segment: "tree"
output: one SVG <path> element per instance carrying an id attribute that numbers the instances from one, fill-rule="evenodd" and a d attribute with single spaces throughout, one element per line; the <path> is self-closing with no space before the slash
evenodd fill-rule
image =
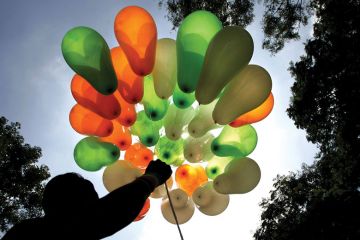
<path id="1" fill-rule="evenodd" d="M 41 156 L 41 149 L 38 147 L 33 147 L 24 142 L 24 138 L 20 135 L 19 131 L 21 127 L 19 123 L 9 123 L 5 117 L 0 117 L 0 231 L 4 232 L 9 229 L 12 225 L 27 218 L 37 217 L 42 215 L 41 198 L 44 187 L 44 181 L 50 177 L 47 166 L 43 165 L 37 165 L 37 161 Z"/>

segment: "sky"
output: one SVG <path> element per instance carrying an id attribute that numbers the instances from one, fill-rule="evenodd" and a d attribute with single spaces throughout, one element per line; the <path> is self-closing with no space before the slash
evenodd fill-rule
<path id="1" fill-rule="evenodd" d="M 68 119 L 69 111 L 75 103 L 70 91 L 70 82 L 74 73 L 66 64 L 61 53 L 61 40 L 67 31 L 76 26 L 87 26 L 95 29 L 104 37 L 110 47 L 114 47 L 118 45 L 113 32 L 113 22 L 117 12 L 126 6 L 133 5 L 141 6 L 151 13 L 157 25 L 159 39 L 166 37 L 176 39 L 176 33 L 165 17 L 165 10 L 159 8 L 155 0 L 134 1 L 130 0 L 67 0 L 60 1 L 50 0 L 46 1 L 36 0 L 5 0 L 0 2 L 0 114 L 13 122 L 20 122 L 22 126 L 21 132 L 27 143 L 41 147 L 43 155 L 39 162 L 48 166 L 52 176 L 68 172 L 78 172 L 93 183 L 100 196 L 104 196 L 107 192 L 102 183 L 102 170 L 94 173 L 81 170 L 73 161 L 73 148 L 82 137 L 71 128 Z M 246 240 L 251 239 L 260 222 L 261 210 L 258 203 L 269 195 L 276 174 L 286 174 L 290 171 L 300 170 L 303 163 L 311 164 L 317 151 L 316 146 L 307 142 L 305 132 L 296 128 L 286 112 L 291 96 L 290 88 L 294 81 L 287 70 L 291 61 L 297 61 L 304 52 L 304 41 L 312 35 L 311 26 L 302 27 L 300 40 L 288 43 L 282 51 L 274 56 L 260 47 L 263 36 L 260 25 L 262 10 L 262 6 L 256 6 L 254 23 L 247 27 L 254 40 L 255 47 L 251 63 L 264 67 L 272 76 L 275 105 L 272 113 L 264 121 L 254 124 L 259 138 L 257 147 L 250 157 L 256 160 L 262 171 L 261 181 L 257 187 L 249 193 L 241 195 L 231 195 L 229 207 L 221 215 L 210 217 L 196 211 L 191 220 L 180 226 L 185 239 L 206 239 L 213 240 L 221 238 L 229 240 L 237 239 Z M 161 200 L 152 199 L 150 211 L 144 219 L 131 225 L 110 237 L 106 238 L 110 240 L 121 239 L 155 239 L 159 240 L 180 239 L 176 227 L 163 219 L 160 208 Z"/>

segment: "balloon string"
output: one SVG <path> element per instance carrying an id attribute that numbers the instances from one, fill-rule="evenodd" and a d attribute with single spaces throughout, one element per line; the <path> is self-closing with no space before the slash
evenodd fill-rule
<path id="1" fill-rule="evenodd" d="M 169 198 L 169 201 L 173 215 L 176 222 L 177 226 L 181 239 L 182 240 L 184 240 L 181 230 L 179 226 L 178 220 L 173 206 L 172 201 L 170 197 L 168 187 L 166 182 L 165 181 L 165 186 L 168 198 Z"/>

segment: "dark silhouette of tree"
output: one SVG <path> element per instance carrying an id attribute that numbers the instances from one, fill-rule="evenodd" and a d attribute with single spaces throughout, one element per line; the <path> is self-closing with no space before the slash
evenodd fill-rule
<path id="1" fill-rule="evenodd" d="M 315 24 L 313 37 L 307 41 L 305 48 L 306 54 L 296 63 L 291 63 L 290 71 L 295 80 L 292 90 L 292 95 L 291 103 L 287 111 L 289 116 L 294 120 L 296 126 L 306 130 L 308 140 L 318 145 L 320 151 L 317 156 L 314 164 L 310 166 L 303 166 L 302 171 L 284 176 L 277 176 L 269 198 L 263 200 L 260 205 L 263 209 L 261 224 L 254 236 L 256 240 L 271 239 L 281 240 L 290 239 L 360 239 L 360 228 L 358 222 L 358 217 L 360 213 L 360 123 L 359 118 L 360 88 L 360 49 L 359 45 L 360 15 L 360 1 L 312 0 L 311 5 L 317 19 Z"/>
<path id="2" fill-rule="evenodd" d="M 19 123 L 9 123 L 5 117 L 0 117 L 0 232 L 6 231 L 14 224 L 28 218 L 38 217 L 42 215 L 41 198 L 44 187 L 43 181 L 50 177 L 47 166 L 43 165 L 37 165 L 37 161 L 41 156 L 41 149 L 38 147 L 33 147 L 24 142 L 24 138 L 20 135 L 19 131 L 21 127 Z"/>

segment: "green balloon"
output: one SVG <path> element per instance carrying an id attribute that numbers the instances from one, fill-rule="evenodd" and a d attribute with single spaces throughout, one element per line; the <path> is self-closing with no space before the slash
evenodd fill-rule
<path id="1" fill-rule="evenodd" d="M 223 157 L 215 156 L 209 160 L 207 165 L 205 169 L 207 175 L 209 179 L 214 179 L 219 175 L 223 173 L 224 173 L 226 166 L 235 158 L 231 157 Z"/>
<path id="2" fill-rule="evenodd" d="M 174 164 L 174 165 L 178 165 L 182 163 L 184 159 L 183 154 L 183 139 L 178 139 L 180 140 L 173 141 L 164 136 L 165 137 L 161 137 L 155 147 L 155 153 L 159 159 L 169 165 Z"/>
<path id="3" fill-rule="evenodd" d="M 75 27 L 67 32 L 63 38 L 61 47 L 63 56 L 68 65 L 78 74 L 88 81 L 97 91 L 105 95 L 112 94 L 117 88 L 117 78 L 113 67 L 109 48 L 105 40 L 99 33 L 92 29 L 87 27 Z"/>
<path id="4" fill-rule="evenodd" d="M 235 75 L 243 69 L 249 62 L 252 56 L 254 47 L 253 41 L 251 36 L 244 28 L 237 26 L 228 26 L 219 31 L 212 40 L 207 50 L 198 85 L 197 85 L 195 94 L 197 101 L 201 104 L 208 104 L 218 97 L 218 96 L 227 83 L 231 81 Z"/>
<path id="5" fill-rule="evenodd" d="M 218 18 L 213 14 L 207 11 L 199 10 L 190 14 L 184 19 L 179 28 L 177 35 L 176 44 L 177 50 L 178 82 L 180 89 L 186 93 L 190 93 L 194 91 L 197 85 L 204 59 L 206 51 L 211 40 L 220 29 L 221 31 L 222 25 Z"/>
<path id="6" fill-rule="evenodd" d="M 162 126 L 163 122 L 164 121 L 153 121 L 149 119 L 146 115 L 144 110 L 143 110 L 139 112 L 138 111 L 136 122 L 132 125 L 130 129 L 132 134 L 138 136 L 140 140 L 140 142 L 149 147 L 154 146 L 158 141 L 160 137 L 159 132 Z"/>
<path id="7" fill-rule="evenodd" d="M 232 157 L 244 157 L 250 154 L 255 148 L 257 144 L 257 134 L 254 128 L 250 125 L 245 125 L 238 128 L 233 128 L 227 124 L 223 129 L 219 136 L 213 140 L 211 147 L 213 153 L 218 156 L 223 157 L 231 156 Z"/>
<path id="8" fill-rule="evenodd" d="M 201 137 L 211 130 L 214 129 L 221 127 L 221 126 L 215 123 L 212 117 L 212 113 L 217 101 L 217 99 L 210 104 L 204 105 L 200 105 L 195 116 L 190 122 L 188 126 L 188 131 L 191 136 L 195 138 Z"/>
<path id="9" fill-rule="evenodd" d="M 211 144 L 214 138 L 214 136 L 209 133 L 208 133 L 203 136 L 199 138 L 194 138 L 190 136 L 189 137 L 185 139 L 184 146 L 184 155 L 187 161 L 192 162 L 190 163 L 195 163 L 203 161 L 207 161 L 213 157 L 214 155 L 211 150 Z"/>
<path id="10" fill-rule="evenodd" d="M 193 117 L 195 113 L 194 109 L 192 107 L 185 109 L 181 109 L 177 108 L 174 104 L 171 104 L 166 115 L 164 119 L 164 123 L 165 131 L 167 137 L 172 140 L 176 140 L 180 138 L 186 125 L 188 124 Z"/>
<path id="11" fill-rule="evenodd" d="M 168 99 L 173 93 L 177 79 L 177 68 L 176 47 L 176 43 L 174 39 L 167 38 L 162 39 L 158 40 L 156 47 L 156 52 L 155 63 L 154 68 L 152 73 L 154 81 L 154 85 L 155 91 L 158 97 L 162 99 Z"/>
<path id="12" fill-rule="evenodd" d="M 87 171 L 96 171 L 100 169 L 105 166 L 109 165 L 117 161 L 120 155 L 120 150 L 116 145 L 106 142 L 101 142 L 98 138 L 94 137 L 86 137 L 79 141 L 75 147 L 74 152 L 74 157 L 75 161 L 79 167 Z"/>
<path id="13" fill-rule="evenodd" d="M 175 86 L 175 89 L 173 95 L 173 101 L 175 105 L 179 108 L 180 108 L 184 109 L 189 107 L 194 103 L 195 99 L 195 93 L 184 93 L 179 87 L 177 83 Z"/>
<path id="14" fill-rule="evenodd" d="M 169 105 L 169 101 L 166 99 L 162 99 L 158 97 L 155 91 L 153 77 L 150 75 L 148 75 L 144 77 L 144 94 L 143 98 L 141 102 L 143 104 L 145 112 L 149 119 L 156 121 L 161 120 L 165 115 L 167 111 Z"/>

